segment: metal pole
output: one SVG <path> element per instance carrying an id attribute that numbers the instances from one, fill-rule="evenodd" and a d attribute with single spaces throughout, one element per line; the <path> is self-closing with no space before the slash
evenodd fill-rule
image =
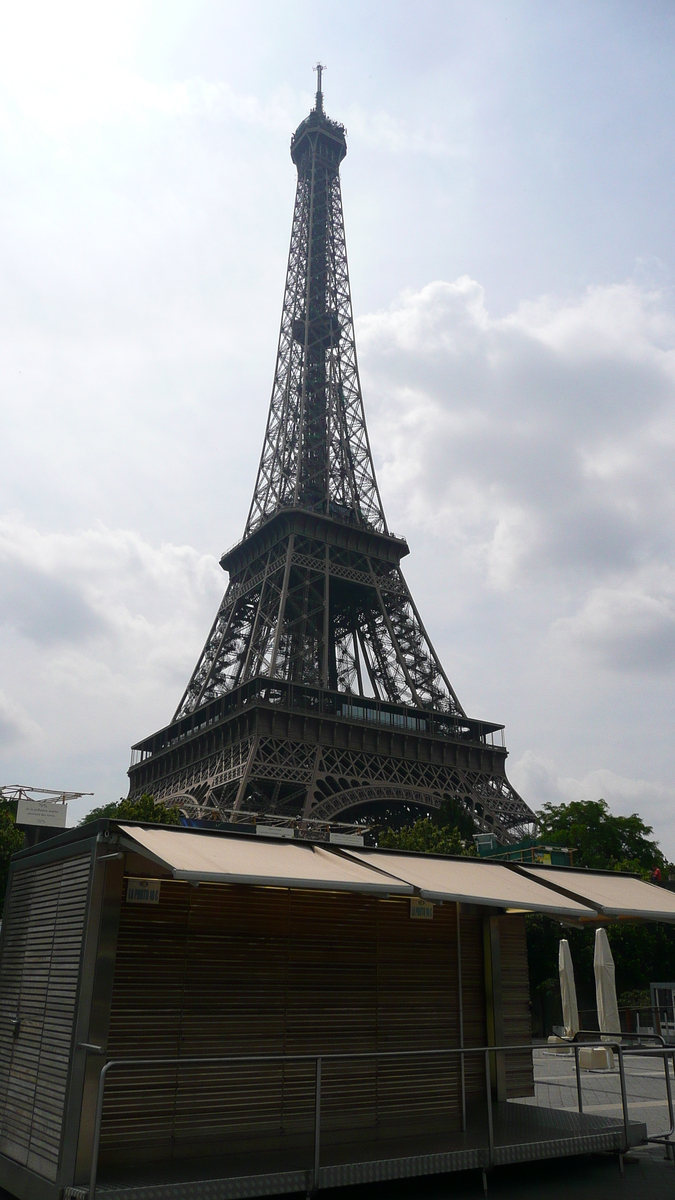
<path id="1" fill-rule="evenodd" d="M 667 1136 L 670 1137 L 675 1131 L 675 1117 L 673 1109 L 673 1102 L 670 1078 L 668 1055 L 664 1053 L 663 1057 L 665 1072 L 666 1089 L 669 1115 L 670 1124 L 670 1128 Z M 675 1052 L 672 1057 L 675 1071 Z"/>
<path id="2" fill-rule="evenodd" d="M 578 1105 L 578 1109 L 579 1113 L 583 1113 L 583 1107 L 582 1090 L 580 1070 L 579 1051 L 579 1046 L 577 1042 L 573 1046 L 575 1058 L 576 1078 Z"/>
<path id="3" fill-rule="evenodd" d="M 624 1153 L 628 1151 L 629 1147 L 629 1120 L 625 1073 L 623 1057 L 623 1051 L 620 1045 L 616 1043 L 616 1049 L 618 1053 L 619 1063 L 619 1072 L 621 1088 L 624 1128 L 624 1134 L 625 1142 Z"/>
<path id="4" fill-rule="evenodd" d="M 490 1049 L 485 1049 L 485 1071 L 487 1112 L 488 1124 L 488 1165 L 491 1169 L 493 1162 L 494 1140 L 492 1107 L 490 1061 L 489 1062 Z"/>
<path id="5" fill-rule="evenodd" d="M 88 1200 L 95 1200 L 99 1151 L 103 1106 L 104 1090 L 107 1071 L 113 1065 L 110 1061 L 102 1067 L 99 1078 L 92 1149 L 92 1156 Z"/>
<path id="6" fill-rule="evenodd" d="M 462 1131 L 466 1132 L 467 1125 L 466 1118 L 465 1062 L 464 1047 L 463 1000 L 461 941 L 460 908 L 459 900 L 456 904 L 457 963 L 458 977 L 459 1021 L 459 1046 L 461 1051 L 460 1058 L 461 1097 L 462 1111 Z"/>
<path id="7" fill-rule="evenodd" d="M 316 1060 L 315 1103 L 314 1153 L 313 1180 L 313 1191 L 316 1192 L 319 1187 L 320 1153 L 320 1133 L 321 1099 L 322 1059 L 319 1055 Z"/>

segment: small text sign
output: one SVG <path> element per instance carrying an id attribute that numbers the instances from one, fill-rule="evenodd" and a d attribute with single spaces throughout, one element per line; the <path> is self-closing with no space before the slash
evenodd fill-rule
<path id="1" fill-rule="evenodd" d="M 67 808 L 66 803 L 57 803 L 53 801 L 19 799 L 17 807 L 16 824 L 20 826 L 56 827 L 65 828 L 66 824 Z"/>
<path id="2" fill-rule="evenodd" d="M 160 880 L 152 880 L 137 878 L 128 878 L 127 883 L 126 902 L 132 903 L 158 904 L 160 896 Z"/>

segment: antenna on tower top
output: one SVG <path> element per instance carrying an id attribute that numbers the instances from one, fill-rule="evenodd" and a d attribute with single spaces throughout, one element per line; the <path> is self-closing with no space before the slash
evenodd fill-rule
<path id="1" fill-rule="evenodd" d="M 323 112 L 322 72 L 327 69 L 325 65 L 318 63 L 314 69 L 317 74 L 317 80 L 316 103 L 315 107 L 317 112 Z"/>

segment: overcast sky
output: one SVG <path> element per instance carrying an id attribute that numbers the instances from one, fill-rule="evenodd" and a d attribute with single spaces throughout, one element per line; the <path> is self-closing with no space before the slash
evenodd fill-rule
<path id="1" fill-rule="evenodd" d="M 271 387 L 295 183 L 288 138 L 312 104 L 314 62 L 326 62 L 326 110 L 349 131 L 342 181 L 358 342 L 371 437 L 389 525 L 412 546 L 405 568 L 423 618 L 468 713 L 506 723 L 509 775 L 529 803 L 605 797 L 615 812 L 640 811 L 675 859 L 675 342 L 674 267 L 675 8 L 670 0 L 368 2 L 183 0 L 37 3 L 25 0 L 0 14 L 0 756 L 0 781 L 95 792 L 96 805 L 126 794 L 129 746 L 170 720 L 206 636 L 226 581 L 217 558 L 242 533 L 256 471 Z M 71 806 L 70 823 L 83 814 L 85 801 Z"/>

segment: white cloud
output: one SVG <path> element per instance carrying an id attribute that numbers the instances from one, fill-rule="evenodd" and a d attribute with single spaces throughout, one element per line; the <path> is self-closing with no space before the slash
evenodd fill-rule
<path id="1" fill-rule="evenodd" d="M 141 121 L 154 114 L 166 117 L 209 117 L 217 121 L 234 120 L 247 125 L 256 125 L 286 133 L 298 109 L 298 98 L 287 88 L 280 88 L 266 104 L 255 95 L 237 92 L 225 81 L 212 82 L 198 78 L 159 84 L 122 67 L 109 67 L 84 74 L 66 75 L 54 81 L 41 80 L 38 86 L 27 86 L 24 76 L 17 79 L 14 87 L 5 85 L 5 111 L 0 110 L 0 123 L 9 125 L 9 110 L 15 103 L 26 118 L 50 136 L 68 136 L 78 127 L 112 123 L 124 120 Z"/>
<path id="2" fill-rule="evenodd" d="M 148 723 L 164 724 L 172 715 L 209 628 L 226 581 L 215 559 L 185 546 L 153 546 L 132 531 L 108 529 L 101 525 L 71 534 L 42 533 L 15 515 L 0 523 L 0 557 L 6 589 L 4 608 L 0 608 L 3 672 L 12 701 L 0 705 L 0 734 L 15 751 L 16 770 L 40 778 L 53 778 L 56 773 L 85 775 L 71 786 L 91 788 L 92 776 L 100 781 L 100 765 L 85 767 L 115 749 L 113 795 L 125 791 L 124 771 L 130 744 L 148 730 Z"/>
<path id="3" fill-rule="evenodd" d="M 141 72 L 139 59 L 150 3 L 83 3 L 79 0 L 64 0 L 57 10 L 43 0 L 26 0 L 25 5 L 4 7 L 0 21 L 0 125 L 9 135 L 19 114 L 49 136 L 70 137 L 74 131 L 92 125 L 113 123 L 122 120 L 142 121 L 152 114 L 174 117 L 212 116 L 285 131 L 293 125 L 299 102 L 303 108 L 310 96 L 299 96 L 283 85 L 276 88 L 265 103 L 256 95 L 238 90 L 225 80 L 210 81 L 198 75 L 189 78 L 158 81 Z M 180 25 L 180 15 L 172 14 L 174 20 Z"/>
<path id="4" fill-rule="evenodd" d="M 6 748 L 12 746 L 21 745 L 37 738 L 40 732 L 39 728 L 22 706 L 10 700 L 4 693 L 0 691 L 0 747 Z"/>
<path id="5" fill-rule="evenodd" d="M 581 653 L 588 651 L 603 664 L 618 670 L 640 673 L 671 673 L 675 664 L 675 572 L 664 566 L 656 566 L 635 573 L 616 587 L 599 587 L 591 591 L 581 609 L 572 617 L 560 618 L 552 624 L 552 634 L 565 651 L 571 646 Z"/>
<path id="6" fill-rule="evenodd" d="M 147 651 L 167 642 L 166 634 L 172 625 L 183 629 L 199 609 L 204 597 L 215 595 L 224 578 L 214 558 L 197 554 L 191 547 L 167 545 L 152 547 L 133 531 L 108 529 L 101 525 L 75 533 L 41 533 L 17 515 L 0 520 L 0 553 L 4 595 L 0 591 L 0 619 L 13 624 L 21 634 L 37 644 L 95 642 L 114 644 L 131 638 L 145 642 Z"/>
<path id="7" fill-rule="evenodd" d="M 562 608 L 549 614 L 554 629 L 602 652 L 604 661 L 622 670 L 664 668 L 659 639 L 670 645 L 672 620 L 670 572 L 675 541 L 675 323 L 662 298 L 632 284 L 590 289 L 579 299 L 522 305 L 514 316 L 491 320 L 481 286 L 465 277 L 454 283 L 435 282 L 358 323 L 365 379 L 376 401 L 373 441 L 383 457 L 381 472 L 385 492 L 404 498 L 403 520 L 429 530 L 441 527 L 461 560 L 481 573 L 484 586 L 505 590 L 557 584 Z"/>
<path id="8" fill-rule="evenodd" d="M 580 778 L 562 775 L 554 761 L 540 758 L 529 750 L 521 759 L 510 766 L 510 776 L 516 787 L 526 795 L 533 808 L 538 809 L 544 804 L 604 799 L 616 815 L 629 815 L 637 811 L 646 823 L 652 825 L 656 837 L 665 840 L 664 849 L 672 854 L 672 824 L 675 817 L 675 787 L 647 779 L 626 777 L 604 768 L 592 770 Z"/>
<path id="9" fill-rule="evenodd" d="M 455 127 L 451 136 L 447 129 L 449 110 L 444 111 L 442 120 L 430 120 L 428 114 L 424 124 L 415 124 L 397 118 L 382 108 L 378 108 L 374 111 L 366 111 L 359 106 L 352 104 L 346 115 L 345 122 L 349 135 L 356 135 L 360 142 L 395 155 L 407 154 L 426 155 L 433 159 L 446 157 L 466 159 L 468 155 L 467 137 L 464 125 L 466 114 L 457 112 L 453 114 Z"/>

